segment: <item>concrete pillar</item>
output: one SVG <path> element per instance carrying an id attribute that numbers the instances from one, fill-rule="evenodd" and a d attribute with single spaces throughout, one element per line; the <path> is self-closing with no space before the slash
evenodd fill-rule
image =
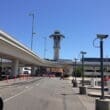
<path id="1" fill-rule="evenodd" d="M 19 67 L 19 73 L 22 74 L 23 74 L 23 67 Z"/>
<path id="2" fill-rule="evenodd" d="M 31 66 L 31 75 L 35 75 L 36 66 L 35 68 L 35 66 Z"/>
<path id="3" fill-rule="evenodd" d="M 13 68 L 12 72 L 12 76 L 17 75 L 18 75 L 19 62 L 19 60 L 17 59 L 15 60 L 13 60 L 13 63 L 12 70 Z"/>

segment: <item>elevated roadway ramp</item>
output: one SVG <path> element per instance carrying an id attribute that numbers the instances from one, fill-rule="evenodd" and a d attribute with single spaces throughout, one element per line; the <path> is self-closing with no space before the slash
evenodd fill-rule
<path id="1" fill-rule="evenodd" d="M 62 65 L 57 62 L 49 61 L 45 60 L 41 58 L 32 51 L 22 44 L 16 40 L 11 36 L 5 32 L 1 30 L 0 31 L 0 57 L 9 59 L 13 61 L 14 62 L 13 66 L 14 64 L 13 69 L 14 67 L 14 73 L 17 74 L 17 70 L 20 63 L 26 65 L 34 66 L 38 66 L 53 67 L 61 67 Z"/>

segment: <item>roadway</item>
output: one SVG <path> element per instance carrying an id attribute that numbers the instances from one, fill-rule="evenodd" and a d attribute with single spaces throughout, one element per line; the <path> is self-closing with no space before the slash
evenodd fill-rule
<path id="1" fill-rule="evenodd" d="M 21 84 L 18 84 L 6 87 L 0 89 L 0 93 L 3 98 L 4 102 L 4 110 L 95 110 L 94 106 L 95 98 L 87 96 L 84 95 L 84 96 L 78 94 L 78 88 L 75 88 L 73 89 L 70 81 L 68 80 L 59 80 L 59 78 L 40 78 L 40 80 L 37 80 L 33 82 Z"/>

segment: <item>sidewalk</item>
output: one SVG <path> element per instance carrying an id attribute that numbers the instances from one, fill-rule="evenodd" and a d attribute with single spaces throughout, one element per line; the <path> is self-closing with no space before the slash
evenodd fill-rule
<path id="1" fill-rule="evenodd" d="M 92 87 L 89 85 L 85 86 L 87 87 L 87 94 L 90 98 L 90 96 L 96 98 L 101 96 L 101 87 L 100 86 L 96 86 Z M 108 87 L 106 86 L 104 86 L 104 94 L 105 98 L 110 98 L 110 93 L 108 93 Z M 80 79 L 81 78 L 77 78 L 78 82 Z M 89 78 L 86 78 L 87 81 Z M 97 79 L 99 79 L 98 77 Z M 91 78 L 90 77 L 90 79 L 91 79 Z"/>
<path id="2" fill-rule="evenodd" d="M 69 98 L 71 97 L 72 99 L 71 101 L 73 102 L 71 104 L 74 105 L 74 108 L 72 109 L 77 110 L 78 109 L 79 110 L 80 107 L 80 110 L 95 110 L 95 100 L 97 99 L 95 97 L 91 97 L 87 95 L 81 95 L 79 94 L 79 87 L 76 88 L 75 87 L 74 88 L 72 84 L 71 81 L 68 81 L 69 82 L 69 86 L 71 87 L 71 91 L 74 94 L 71 96 Z M 68 89 L 66 88 L 66 89 Z M 69 87 L 68 87 L 69 88 Z M 66 91 L 67 91 L 67 90 Z"/>
<path id="3" fill-rule="evenodd" d="M 100 97 L 101 95 L 101 87 L 97 86 L 93 86 L 95 87 L 87 87 L 88 93 L 87 91 L 88 96 L 96 97 Z M 110 93 L 108 93 L 108 87 L 106 85 L 104 88 L 104 94 L 105 98 L 110 98 Z"/>
<path id="4" fill-rule="evenodd" d="M 90 89 L 101 90 L 101 86 L 95 86 L 93 87 L 89 86 L 86 88 Z M 107 85 L 106 87 L 105 85 L 104 90 L 106 90 L 107 92 L 108 88 Z"/>
<path id="5" fill-rule="evenodd" d="M 96 97 L 100 97 L 101 95 L 101 91 L 99 92 L 88 92 L 88 96 Z M 110 98 L 110 94 L 105 93 L 104 97 L 105 95 L 105 98 Z"/>
<path id="6" fill-rule="evenodd" d="M 41 77 L 27 77 L 29 78 L 26 77 L 22 78 L 24 77 L 21 78 L 11 79 L 0 81 L 0 89 L 2 87 L 14 85 L 20 83 L 24 83 L 27 82 L 25 83 L 29 82 L 41 79 Z"/>

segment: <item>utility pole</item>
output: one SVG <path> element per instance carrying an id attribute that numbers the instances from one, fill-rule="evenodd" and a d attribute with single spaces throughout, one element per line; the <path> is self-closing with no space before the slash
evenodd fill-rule
<path id="1" fill-rule="evenodd" d="M 87 53 L 83 51 L 81 51 L 80 54 L 82 54 L 82 86 L 79 87 L 80 94 L 84 94 L 82 95 L 86 94 L 86 87 L 84 85 L 84 55 Z"/>
<path id="2" fill-rule="evenodd" d="M 103 39 L 105 39 L 109 36 L 107 35 L 102 35 L 98 34 L 97 37 L 100 41 L 100 64 L 101 78 L 101 97 L 99 98 L 104 99 L 104 79 L 103 66 Z"/>
<path id="3" fill-rule="evenodd" d="M 84 86 L 84 56 L 86 53 L 87 52 L 81 51 L 82 57 L 82 86 Z"/>
<path id="4" fill-rule="evenodd" d="M 101 40 L 100 41 L 100 64 L 101 78 L 101 94 L 100 99 L 96 99 L 95 104 L 96 108 L 95 106 L 96 110 L 110 110 L 110 100 L 106 100 L 104 94 L 104 74 L 103 70 L 104 72 L 103 68 L 104 70 L 103 59 L 104 61 L 103 56 L 103 40 L 107 38 L 109 36 L 107 35 L 101 34 L 97 34 L 97 39 Z"/>
<path id="5" fill-rule="evenodd" d="M 75 83 L 76 81 L 76 76 L 77 64 L 77 60 L 79 60 L 75 58 Z"/>
<path id="6" fill-rule="evenodd" d="M 47 39 L 48 38 L 44 37 L 44 60 L 46 57 L 47 45 Z"/>
<path id="7" fill-rule="evenodd" d="M 34 26 L 35 14 L 34 13 L 30 13 L 29 16 L 32 16 L 32 30 L 31 43 L 31 50 L 33 50 L 33 37 L 35 33 L 34 30 Z"/>

